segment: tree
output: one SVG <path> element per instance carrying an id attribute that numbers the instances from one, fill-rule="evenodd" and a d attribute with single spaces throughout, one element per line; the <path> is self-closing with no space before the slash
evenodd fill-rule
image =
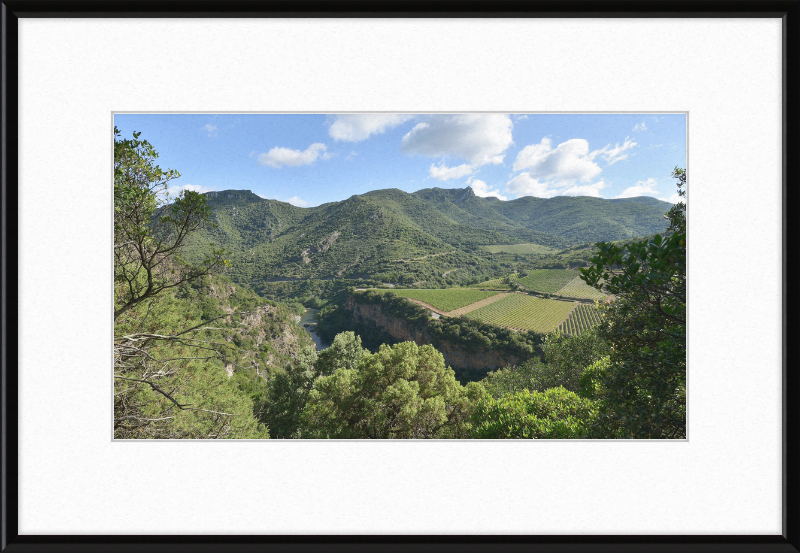
<path id="1" fill-rule="evenodd" d="M 483 382 L 488 394 L 495 398 L 524 391 L 543 391 L 561 386 L 570 391 L 577 392 L 580 386 L 580 380 L 586 368 L 608 352 L 608 344 L 593 331 L 586 331 L 574 337 L 555 332 L 545 337 L 542 346 L 545 362 L 535 356 L 518 366 L 508 367 L 489 373 Z"/>
<path id="2" fill-rule="evenodd" d="M 316 379 L 302 414 L 301 438 L 461 438 L 470 436 L 472 405 L 486 394 L 481 385 L 473 382 L 464 387 L 459 384 L 452 369 L 445 367 L 443 355 L 430 345 L 419 346 L 412 342 L 404 342 L 393 346 L 382 345 L 377 354 L 362 353 L 355 368 L 340 367 L 329 376 L 322 376 Z"/>
<path id="3" fill-rule="evenodd" d="M 224 265 L 223 252 L 215 249 L 200 266 L 187 266 L 179 257 L 180 248 L 191 234 L 209 225 L 209 211 L 201 194 L 184 191 L 170 204 L 167 191 L 169 182 L 180 176 L 176 170 L 163 170 L 154 163 L 159 153 L 136 132 L 133 139 L 122 139 L 116 127 L 114 133 L 114 382 L 114 432 L 116 438 L 183 438 L 268 437 L 266 428 L 254 419 L 252 401 L 227 384 L 222 362 L 229 345 L 213 341 L 205 333 L 212 330 L 203 316 L 206 309 L 216 310 L 213 305 L 192 305 L 164 292 L 193 281 Z"/>
<path id="4" fill-rule="evenodd" d="M 299 437 L 300 419 L 303 409 L 306 404 L 309 393 L 318 375 L 315 371 L 314 364 L 317 360 L 317 355 L 315 349 L 311 347 L 304 347 L 296 358 L 295 363 L 287 367 L 285 373 L 279 373 L 270 381 L 265 404 L 259 409 L 261 421 L 268 427 L 273 438 L 286 439 Z"/>
<path id="5" fill-rule="evenodd" d="M 595 407 L 593 402 L 563 388 L 563 387 L 549 389 L 543 392 L 532 392 L 527 390 L 503 396 L 497 399 L 488 397 L 478 403 L 472 416 L 473 426 L 473 438 L 496 439 L 525 438 L 529 439 L 576 438 L 585 438 L 595 415 Z"/>
<path id="6" fill-rule="evenodd" d="M 159 155 L 148 141 L 138 139 L 141 133 L 133 132 L 134 139 L 121 139 L 119 131 L 115 126 L 114 161 L 114 238 L 115 298 L 114 319 L 132 307 L 166 290 L 225 266 L 224 250 L 211 248 L 211 252 L 200 266 L 190 266 L 179 262 L 176 257 L 187 238 L 193 233 L 210 225 L 210 212 L 203 195 L 185 189 L 169 204 L 168 183 L 181 175 L 174 169 L 161 169 L 155 162 Z"/>
<path id="7" fill-rule="evenodd" d="M 593 265 L 581 271 L 581 278 L 590 285 L 614 295 L 616 299 L 604 309 L 605 315 L 598 334 L 612 345 L 608 363 L 593 367 L 585 386 L 595 391 L 600 399 L 600 413 L 592 432 L 599 437 L 664 438 L 685 438 L 686 326 L 686 205 L 680 201 L 664 216 L 669 222 L 667 232 L 650 240 L 636 241 L 624 246 L 601 242 L 596 245 L 599 251 L 591 260 Z M 672 174 L 678 181 L 678 192 L 681 197 L 685 197 L 686 171 L 676 167 Z"/>

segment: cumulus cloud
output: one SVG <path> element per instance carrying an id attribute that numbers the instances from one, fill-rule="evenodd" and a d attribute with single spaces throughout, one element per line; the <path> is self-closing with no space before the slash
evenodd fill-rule
<path id="1" fill-rule="evenodd" d="M 635 125 L 635 127 L 631 131 L 638 132 L 646 130 L 648 129 L 644 120 L 642 123 Z"/>
<path id="2" fill-rule="evenodd" d="M 535 179 L 565 181 L 568 185 L 577 181 L 587 181 L 601 173 L 601 169 L 593 160 L 595 152 L 590 154 L 588 141 L 581 139 L 571 139 L 559 144 L 554 150 L 550 138 L 543 138 L 539 144 L 533 144 L 525 147 L 518 154 L 513 167 L 515 172 L 526 168 L 531 177 Z"/>
<path id="3" fill-rule="evenodd" d="M 203 128 L 208 134 L 209 137 L 215 136 L 217 135 L 218 127 L 214 125 L 209 124 L 205 124 Z"/>
<path id="4" fill-rule="evenodd" d="M 293 205 L 300 207 L 305 207 L 309 206 L 309 202 L 304 200 L 303 200 L 297 196 L 293 196 L 293 197 L 283 200 L 284 201 Z"/>
<path id="5" fill-rule="evenodd" d="M 440 181 L 444 181 L 452 179 L 457 179 L 472 174 L 474 169 L 471 165 L 465 164 L 454 167 L 448 167 L 443 164 L 437 166 L 432 164 L 429 169 L 429 175 L 430 177 Z"/>
<path id="6" fill-rule="evenodd" d="M 597 182 L 592 184 L 578 186 L 578 185 L 573 186 L 563 191 L 561 194 L 567 196 L 581 196 L 602 197 L 599 191 L 610 186 L 601 179 Z"/>
<path id="7" fill-rule="evenodd" d="M 555 196 L 558 192 L 548 189 L 548 184 L 533 177 L 527 172 L 523 172 L 512 179 L 506 185 L 506 192 L 516 194 L 519 196 L 533 196 L 547 198 Z"/>
<path id="8" fill-rule="evenodd" d="M 649 178 L 643 181 L 641 180 L 636 183 L 632 186 L 627 188 L 619 195 L 614 198 L 627 198 L 641 196 L 652 196 L 658 193 L 656 189 L 658 184 L 657 179 L 653 178 Z"/>
<path id="9" fill-rule="evenodd" d="M 326 145 L 322 143 L 314 143 L 304 151 L 281 147 L 274 147 L 269 152 L 258 155 L 258 164 L 265 165 L 276 168 L 280 168 L 283 166 L 300 166 L 310 164 L 314 162 L 318 159 L 327 159 L 332 156 L 326 153 Z"/>
<path id="10" fill-rule="evenodd" d="M 659 198 L 660 200 L 669 202 L 675 204 L 679 203 L 680 202 L 686 202 L 686 198 L 680 196 L 677 192 L 673 194 L 668 198 Z"/>
<path id="11" fill-rule="evenodd" d="M 503 162 L 505 150 L 513 143 L 512 136 L 513 123 L 509 115 L 499 114 L 466 114 L 462 115 L 435 115 L 418 124 L 402 138 L 401 151 L 408 154 L 417 154 L 429 157 L 452 157 L 466 160 L 474 167 L 489 164 L 498 164 Z"/>
<path id="12" fill-rule="evenodd" d="M 494 197 L 504 201 L 508 200 L 506 196 L 501 195 L 499 189 L 493 190 L 489 189 L 492 188 L 482 180 L 474 179 L 470 185 L 476 195 L 480 197 Z"/>
<path id="13" fill-rule="evenodd" d="M 332 123 L 328 130 L 329 134 L 334 140 L 339 141 L 358 142 L 366 139 L 373 134 L 379 134 L 384 132 L 413 118 L 415 115 L 397 114 L 346 114 L 336 116 L 336 120 Z"/>
<path id="14" fill-rule="evenodd" d="M 615 163 L 628 157 L 628 153 L 622 153 L 631 148 L 635 147 L 638 144 L 627 137 L 621 146 L 618 142 L 613 149 L 610 144 L 599 150 L 594 151 L 590 155 L 591 160 L 599 155 L 608 162 L 608 165 Z"/>

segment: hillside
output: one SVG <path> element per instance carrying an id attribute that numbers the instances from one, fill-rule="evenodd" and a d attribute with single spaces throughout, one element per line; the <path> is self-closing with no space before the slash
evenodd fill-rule
<path id="1" fill-rule="evenodd" d="M 261 198 L 249 191 L 235 190 L 207 193 L 207 199 L 216 227 L 196 234 L 185 254 L 188 262 L 200 261 L 211 243 L 231 251 L 229 275 L 235 282 L 254 283 L 301 279 L 370 278 L 387 282 L 420 283 L 458 271 L 459 280 L 485 275 L 493 269 L 493 261 L 478 248 L 488 245 L 531 244 L 560 251 L 572 244 L 626 239 L 663 231 L 666 225 L 663 216 L 671 204 L 645 197 L 612 200 L 584 197 L 559 197 L 548 199 L 526 197 L 506 202 L 476 196 L 471 188 L 461 189 L 430 188 L 409 194 L 398 189 L 378 190 L 310 208 L 301 208 L 281 201 Z"/>

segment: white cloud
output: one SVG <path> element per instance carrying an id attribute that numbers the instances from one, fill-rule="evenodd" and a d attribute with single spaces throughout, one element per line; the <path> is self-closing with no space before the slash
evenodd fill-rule
<path id="1" fill-rule="evenodd" d="M 490 190 L 490 187 L 483 181 L 476 179 L 475 178 L 470 185 L 476 195 L 480 197 L 494 197 L 504 201 L 508 200 L 506 196 L 501 195 L 499 189 L 495 190 Z"/>
<path id="2" fill-rule="evenodd" d="M 549 190 L 547 183 L 538 181 L 538 179 L 534 178 L 527 172 L 523 172 L 515 177 L 506 184 L 506 192 L 516 194 L 519 196 L 533 196 L 547 198 L 555 196 L 558 193 L 554 190 Z"/>
<path id="3" fill-rule="evenodd" d="M 283 200 L 284 201 L 293 205 L 300 207 L 305 207 L 309 206 L 309 202 L 304 200 L 303 200 L 297 196 L 293 196 L 293 197 Z"/>
<path id="4" fill-rule="evenodd" d="M 209 137 L 216 136 L 218 130 L 217 126 L 209 124 L 206 124 L 203 128 L 208 134 Z"/>
<path id="5" fill-rule="evenodd" d="M 380 134 L 415 117 L 414 115 L 398 114 L 348 114 L 344 115 L 337 115 L 335 120 L 328 130 L 330 136 L 337 141 L 343 141 L 356 142 L 364 140 L 373 134 Z"/>
<path id="6" fill-rule="evenodd" d="M 258 155 L 258 164 L 265 165 L 276 168 L 280 168 L 283 166 L 300 166 L 314 163 L 318 158 L 327 159 L 332 156 L 326 153 L 326 145 L 322 143 L 314 143 L 304 151 L 281 147 L 274 147 L 269 152 Z"/>
<path id="7" fill-rule="evenodd" d="M 657 198 L 663 201 L 666 201 L 671 203 L 676 204 L 680 202 L 686 202 L 686 198 L 680 196 L 677 192 L 668 198 Z"/>
<path id="8" fill-rule="evenodd" d="M 432 164 L 429 169 L 429 175 L 430 177 L 440 181 L 444 181 L 452 179 L 457 179 L 472 174 L 474 168 L 470 165 L 464 164 L 454 167 L 446 167 L 443 163 L 438 166 Z"/>
<path id="9" fill-rule="evenodd" d="M 513 167 L 515 171 L 527 169 L 531 177 L 536 179 L 565 181 L 567 186 L 577 181 L 586 181 L 598 175 L 601 171 L 600 167 L 592 160 L 595 153 L 590 154 L 588 141 L 581 139 L 570 139 L 560 144 L 553 150 L 551 140 L 544 137 L 540 143 L 527 146 L 519 152 Z"/>
<path id="10" fill-rule="evenodd" d="M 646 130 L 648 129 L 644 120 L 642 123 L 635 125 L 635 127 L 631 131 L 638 132 Z"/>
<path id="11" fill-rule="evenodd" d="M 356 151 L 351 151 L 349 155 L 343 159 L 345 159 L 345 161 L 350 161 L 356 158 L 358 154 L 357 153 Z"/>
<path id="12" fill-rule="evenodd" d="M 622 153 L 627 150 L 636 146 L 638 144 L 627 137 L 621 147 L 618 142 L 613 149 L 609 144 L 603 148 L 595 151 L 590 154 L 590 160 L 599 155 L 607 161 L 609 165 L 613 164 L 628 157 L 628 154 Z"/>
<path id="13" fill-rule="evenodd" d="M 634 185 L 625 189 L 621 194 L 614 198 L 627 198 L 641 196 L 652 196 L 658 193 L 656 189 L 658 184 L 656 178 L 649 178 L 644 181 L 639 181 Z"/>
<path id="14" fill-rule="evenodd" d="M 514 115 L 512 116 L 514 120 L 515 121 L 522 121 L 528 119 L 528 115 Z"/>
<path id="15" fill-rule="evenodd" d="M 610 186 L 601 179 L 597 182 L 592 184 L 579 186 L 573 186 L 563 191 L 561 194 L 567 196 L 581 196 L 602 197 L 599 191 Z"/>
<path id="16" fill-rule="evenodd" d="M 505 150 L 513 143 L 512 136 L 513 125 L 510 116 L 502 114 L 465 114 L 463 115 L 437 115 L 429 117 L 426 121 L 418 123 L 402 140 L 401 151 L 408 154 L 417 154 L 429 157 L 445 157 L 449 156 L 466 160 L 475 167 L 487 164 L 498 164 L 503 162 Z"/>

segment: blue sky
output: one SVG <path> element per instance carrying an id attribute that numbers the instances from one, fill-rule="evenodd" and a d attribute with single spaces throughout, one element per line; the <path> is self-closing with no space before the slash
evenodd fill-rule
<path id="1" fill-rule="evenodd" d="M 243 188 L 264 197 L 306 207 L 343 199 L 375 189 L 396 188 L 411 192 L 424 188 L 473 188 L 476 194 L 510 200 L 523 196 L 551 197 L 561 195 L 613 198 L 643 195 L 678 202 L 675 186 L 670 174 L 675 166 L 686 167 L 686 116 L 682 114 L 377 114 L 115 114 L 114 123 L 127 138 L 136 130 L 158 150 L 160 167 L 176 169 L 183 175 L 171 184 L 171 196 L 185 188 L 201 192 Z"/>

